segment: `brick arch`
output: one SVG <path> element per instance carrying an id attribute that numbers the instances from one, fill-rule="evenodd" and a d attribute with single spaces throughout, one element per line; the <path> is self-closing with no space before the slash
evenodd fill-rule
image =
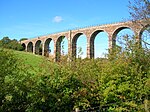
<path id="1" fill-rule="evenodd" d="M 112 36 L 112 41 L 113 39 L 112 43 L 113 47 L 116 43 L 116 39 L 117 35 L 120 31 L 125 29 L 129 29 L 134 32 L 135 35 L 135 32 L 134 31 L 131 27 L 127 26 L 121 26 L 123 27 L 116 28 L 113 33 Z"/>
<path id="2" fill-rule="evenodd" d="M 147 38 L 147 36 L 146 37 L 144 36 L 144 37 L 142 37 L 143 33 L 147 28 L 150 27 L 150 24 L 148 24 L 142 27 L 139 33 L 139 43 L 142 47 L 147 47 L 147 48 L 150 48 L 150 45 L 149 45 L 150 43 L 149 42 L 150 42 L 150 40 L 149 37 Z M 144 43 L 144 46 L 143 46 Z M 148 35 L 149 36 L 149 35 Z M 146 43 L 145 43 L 146 42 Z M 146 45 L 146 46 L 145 46 Z"/>
<path id="3" fill-rule="evenodd" d="M 145 25 L 140 31 L 139 34 L 139 39 L 143 38 L 142 37 L 142 33 L 143 35 L 144 30 L 146 30 L 146 28 L 150 27 L 150 24 Z"/>
<path id="4" fill-rule="evenodd" d="M 43 43 L 42 42 L 41 40 L 37 40 L 35 43 L 35 54 L 43 55 L 42 54 L 42 46 L 39 46 Z"/>
<path id="5" fill-rule="evenodd" d="M 114 42 L 115 44 L 117 34 L 122 30 L 128 28 L 132 30 L 134 33 L 136 37 L 137 35 L 137 40 L 139 40 L 139 35 L 140 37 L 144 29 L 142 25 L 147 26 L 147 25 L 148 24 L 143 21 L 137 21 L 135 22 L 129 21 L 125 22 L 120 22 L 112 24 L 107 24 L 95 26 L 83 28 L 61 32 L 53 34 L 43 36 L 32 39 L 21 41 L 21 43 L 25 43 L 26 47 L 26 51 L 29 51 L 34 53 L 35 49 L 35 42 L 40 39 L 43 43 L 44 41 L 43 47 L 45 50 L 44 46 L 46 46 L 46 44 L 45 44 L 48 37 L 52 37 L 50 38 L 53 39 L 54 45 L 54 56 L 55 58 L 56 46 L 56 42 L 58 38 L 62 35 L 66 35 L 64 36 L 68 37 L 68 52 L 69 56 L 76 56 L 76 44 L 77 40 L 80 35 L 85 34 L 87 39 L 87 57 L 90 58 L 90 38 L 91 40 L 91 44 L 93 40 L 94 42 L 94 38 L 96 34 L 97 35 L 99 31 L 96 30 L 98 30 L 103 31 L 104 29 L 107 33 L 109 38 L 109 46 L 110 52 L 113 47 Z M 93 38 L 91 38 L 91 35 L 93 35 Z M 44 49 L 43 51 L 43 55 L 44 53 Z M 92 54 L 91 57 L 93 56 Z"/>
<path id="6" fill-rule="evenodd" d="M 90 58 L 94 58 L 94 43 L 95 37 L 96 37 L 98 33 L 102 32 L 106 32 L 108 34 L 105 30 L 96 30 L 92 32 L 90 38 Z"/>
<path id="7" fill-rule="evenodd" d="M 75 58 L 76 58 L 77 50 L 77 42 L 78 38 L 82 35 L 86 35 L 83 33 L 77 33 L 73 36 L 72 40 L 72 44 L 71 42 L 72 46 L 72 57 Z"/>
<path id="8" fill-rule="evenodd" d="M 33 43 L 30 41 L 27 45 L 27 52 L 33 52 Z"/>
<path id="9" fill-rule="evenodd" d="M 44 49 L 44 54 L 43 55 L 48 57 L 50 52 L 52 51 L 49 49 L 49 45 L 51 41 L 55 41 L 51 38 L 46 38 L 43 44 L 45 45 L 43 45 L 44 47 L 43 51 Z"/>
<path id="10" fill-rule="evenodd" d="M 63 35 L 61 36 L 59 36 L 56 40 L 56 56 L 55 54 L 56 58 L 55 56 L 57 62 L 58 60 L 59 62 L 61 55 L 61 44 L 64 38 L 66 38 L 68 42 L 68 39 L 67 36 Z"/>

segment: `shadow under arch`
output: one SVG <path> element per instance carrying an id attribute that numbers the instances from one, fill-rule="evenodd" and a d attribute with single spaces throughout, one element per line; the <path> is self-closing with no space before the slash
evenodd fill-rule
<path id="1" fill-rule="evenodd" d="M 72 40 L 72 57 L 73 59 L 76 58 L 77 54 L 77 41 L 79 38 L 79 37 L 83 35 L 83 36 L 87 36 L 83 33 L 79 33 L 75 34 L 75 35 Z M 87 42 L 87 37 L 86 40 Z"/>
<path id="2" fill-rule="evenodd" d="M 60 61 L 62 55 L 65 55 L 65 53 L 66 52 L 66 54 L 68 54 L 68 38 L 65 36 L 59 36 L 57 40 L 56 41 L 56 61 Z M 67 44 L 65 45 L 62 44 Z M 67 49 L 64 48 L 66 48 L 67 46 Z M 65 51 L 63 50 L 67 50 Z M 67 42 L 66 43 L 66 41 L 67 41 Z"/>
<path id="3" fill-rule="evenodd" d="M 52 55 L 54 51 L 54 43 L 52 39 L 53 38 L 49 38 L 45 40 L 44 47 L 44 56 L 49 57 L 51 53 Z M 52 43 L 52 48 L 50 48 L 50 43 Z"/>
<path id="4" fill-rule="evenodd" d="M 35 47 L 35 54 L 42 55 L 42 42 L 43 41 L 39 40 L 37 42 L 36 40 Z"/>
<path id="5" fill-rule="evenodd" d="M 91 34 L 90 41 L 90 58 L 94 58 L 95 56 L 95 38 L 96 38 L 98 34 L 105 33 L 107 34 L 107 39 L 108 37 L 108 33 L 106 31 L 102 30 L 96 30 Z M 108 39 L 106 40 L 108 41 Z M 100 38 L 101 38 L 101 37 L 100 36 Z M 107 43 L 108 43 L 109 42 L 107 42 Z M 107 46 L 108 46 L 108 45 L 107 44 Z"/>
<path id="6" fill-rule="evenodd" d="M 144 48 L 150 48 L 150 24 L 145 25 L 140 31 L 139 36 L 140 45 Z"/>
<path id="7" fill-rule="evenodd" d="M 113 49 L 115 45 L 116 47 L 116 42 L 117 36 L 119 33 L 120 32 L 126 29 L 127 29 L 133 32 L 133 35 L 135 35 L 135 33 L 133 29 L 129 27 L 121 27 L 117 28 L 114 32 L 112 36 L 112 47 Z M 123 34 L 122 36 L 124 36 Z"/>
<path id="8" fill-rule="evenodd" d="M 33 43 L 31 42 L 30 41 L 27 45 L 27 52 L 33 52 Z"/>
<path id="9" fill-rule="evenodd" d="M 143 32 L 148 29 L 147 28 L 149 28 L 149 31 L 150 29 L 149 27 L 150 27 L 150 24 L 145 25 L 140 31 L 139 36 L 139 37 L 141 40 Z"/>

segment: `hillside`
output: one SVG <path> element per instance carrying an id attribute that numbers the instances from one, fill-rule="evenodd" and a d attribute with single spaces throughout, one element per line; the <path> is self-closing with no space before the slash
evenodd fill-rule
<path id="1" fill-rule="evenodd" d="M 23 52 L 13 51 L 16 56 L 11 53 L 1 49 L 0 56 L 0 62 L 2 66 L 0 66 L 0 84 L 1 82 L 0 90 L 2 90 L 2 94 L 0 99 L 2 103 L 0 107 L 0 111 L 6 110 L 9 111 L 24 111 L 31 112 L 29 111 L 48 112 L 50 111 L 55 112 L 69 112 L 74 110 L 77 108 L 84 111 L 90 110 L 94 111 L 99 110 L 104 112 L 111 111 L 126 111 L 141 112 L 149 109 L 149 100 L 148 96 L 150 95 L 150 73 L 150 53 L 145 53 L 142 48 L 137 50 L 131 54 L 129 51 L 119 53 L 107 60 L 102 60 L 76 59 L 75 61 L 67 62 L 63 61 L 56 63 L 48 61 L 47 59 L 41 56 L 37 56 L 30 53 Z"/>
<path id="2" fill-rule="evenodd" d="M 28 67 L 31 68 L 30 71 L 38 71 L 40 67 L 40 66 L 42 63 L 46 58 L 43 57 L 39 55 L 35 55 L 31 53 L 20 51 L 14 51 L 14 53 L 19 59 L 20 60 Z"/>

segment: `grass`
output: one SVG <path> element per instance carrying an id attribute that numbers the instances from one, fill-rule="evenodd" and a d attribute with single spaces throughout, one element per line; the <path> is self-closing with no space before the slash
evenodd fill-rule
<path id="1" fill-rule="evenodd" d="M 35 55 L 31 53 L 20 51 L 14 51 L 14 53 L 24 64 L 30 68 L 29 70 L 32 72 L 32 71 L 36 72 L 34 71 L 39 71 L 40 67 L 40 66 L 45 59 L 45 58 L 39 55 Z"/>
<path id="2" fill-rule="evenodd" d="M 41 63 L 44 58 L 43 57 L 39 55 L 35 55 L 31 53 L 19 51 L 15 51 L 15 54 L 17 54 L 18 58 L 22 59 L 25 63 L 25 64 L 29 65 L 33 67 L 38 67 L 40 63 Z"/>

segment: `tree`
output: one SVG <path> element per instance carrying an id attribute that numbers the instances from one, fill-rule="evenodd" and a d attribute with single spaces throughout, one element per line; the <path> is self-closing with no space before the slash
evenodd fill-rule
<path id="1" fill-rule="evenodd" d="M 130 0 L 129 3 L 129 7 L 130 11 L 129 12 L 131 16 L 132 21 L 142 20 L 144 22 L 140 23 L 141 22 L 135 23 L 138 24 L 142 25 L 144 29 L 143 28 L 143 32 L 145 31 L 146 33 L 142 33 L 142 40 L 141 38 L 142 42 L 142 46 L 147 49 L 149 49 L 150 47 L 150 37 L 149 39 L 150 35 L 150 1 L 148 0 L 135 0 L 132 2 L 131 2 L 132 0 Z M 141 23 L 147 24 L 147 26 L 146 26 Z"/>
<path id="2" fill-rule="evenodd" d="M 10 37 L 5 37 L 1 40 L 0 41 L 0 47 L 8 49 L 19 50 L 20 52 L 23 48 L 21 44 L 15 39 L 11 40 L 11 39 L 8 38 Z"/>
<path id="3" fill-rule="evenodd" d="M 24 40 L 28 40 L 28 38 L 22 38 L 19 40 L 20 42 Z"/>
<path id="4" fill-rule="evenodd" d="M 8 38 L 10 37 L 5 37 L 1 40 L 0 41 L 0 47 L 2 47 L 7 48 L 8 44 L 12 41 Z"/>
<path id="5" fill-rule="evenodd" d="M 134 2 L 131 2 L 131 0 L 129 1 L 129 5 L 130 13 L 129 11 L 130 14 L 132 19 L 135 20 L 140 20 L 144 19 L 145 21 L 149 23 L 150 21 L 150 1 L 148 0 L 134 0 Z"/>
<path id="6" fill-rule="evenodd" d="M 147 76 L 147 80 L 145 84 L 146 85 L 150 85 L 150 75 L 148 71 L 149 71 L 149 67 L 147 65 L 147 70 L 145 67 L 147 64 L 147 62 L 150 62 L 149 57 L 148 59 L 149 55 L 150 47 L 147 47 L 150 45 L 150 41 L 145 41 L 148 40 L 149 40 L 150 36 L 150 1 L 148 0 L 134 0 L 133 4 L 131 1 L 131 0 L 129 2 L 129 6 L 131 18 L 133 21 L 142 20 L 147 24 L 148 24 L 148 26 L 144 26 L 144 25 L 140 23 L 144 28 L 144 30 L 146 30 L 147 35 L 143 35 L 145 36 L 141 38 L 141 39 L 144 44 L 143 48 L 144 49 L 137 50 L 141 52 L 138 55 L 136 52 L 136 58 L 135 62 L 139 64 L 141 66 L 143 66 L 142 69 L 144 68 L 144 70 L 143 70 Z M 146 96 L 144 101 L 145 105 L 145 111 L 148 112 L 149 112 L 148 109 L 149 108 L 147 104 L 149 101 L 150 103 L 150 98 L 148 97 L 150 94 L 147 94 L 147 98 Z M 140 51 L 142 50 L 142 52 Z M 147 61 L 144 61 L 145 60 Z"/>

